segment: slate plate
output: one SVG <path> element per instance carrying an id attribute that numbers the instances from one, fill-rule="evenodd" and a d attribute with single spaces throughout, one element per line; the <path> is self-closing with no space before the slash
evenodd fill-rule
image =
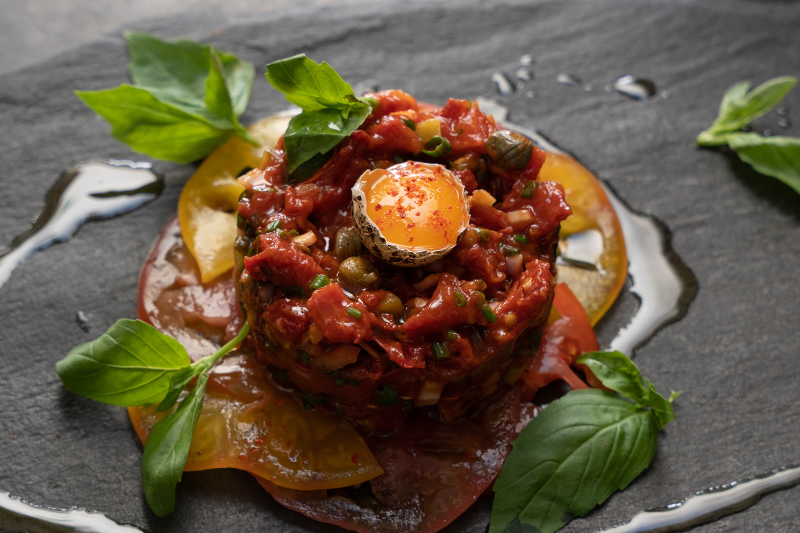
<path id="1" fill-rule="evenodd" d="M 678 422 L 666 428 L 651 468 L 628 488 L 583 520 L 575 520 L 564 531 L 589 532 L 627 520 L 641 509 L 677 501 L 700 489 L 800 461 L 799 327 L 800 197 L 784 185 L 758 175 L 725 151 L 698 150 L 692 139 L 714 119 L 723 90 L 741 78 L 759 82 L 781 74 L 797 74 L 800 63 L 800 5 L 796 2 L 682 2 L 616 0 L 509 3 L 390 4 L 296 13 L 232 27 L 220 26 L 219 19 L 189 15 L 143 27 L 165 37 L 190 36 L 238 54 L 257 65 L 301 52 L 331 63 L 348 81 L 372 80 L 383 88 L 398 87 L 428 101 L 443 103 L 448 96 L 470 98 L 495 94 L 489 75 L 498 70 L 513 73 L 523 53 L 535 57 L 534 99 L 520 93 L 502 99 L 517 123 L 538 128 L 609 182 L 633 207 L 655 214 L 672 229 L 675 249 L 696 274 L 701 289 L 686 318 L 662 331 L 638 352 L 636 362 L 660 390 L 684 390 L 676 406 Z M 177 512 L 158 520 L 144 504 L 139 477 L 140 447 L 124 410 L 83 399 L 64 390 L 52 368 L 71 346 L 96 336 L 120 317 L 134 317 L 137 271 L 153 239 L 175 209 L 179 190 L 194 168 L 156 162 L 168 181 L 160 199 L 124 217 L 85 226 L 70 242 L 33 255 L 0 290 L 0 488 L 42 505 L 90 508 L 155 531 L 327 531 L 331 529 L 275 505 L 248 474 L 229 470 L 186 474 L 178 492 Z M 108 126 L 71 95 L 73 89 L 100 89 L 127 82 L 122 38 L 114 37 L 25 70 L 0 77 L 0 181 L 0 242 L 24 231 L 43 205 L 43 195 L 64 168 L 92 158 L 135 157 L 108 135 Z M 799 488 L 767 496 L 756 507 L 696 529 L 700 531 L 788 531 L 797 528 Z M 631 101 L 603 88 L 625 73 L 653 79 L 661 95 L 646 102 Z M 245 124 L 286 107 L 259 74 Z M 482 532 L 488 523 L 489 501 L 480 501 L 448 530 Z M 559 73 L 578 75 L 593 91 L 556 84 Z M 75 321 L 78 309 L 90 315 L 92 331 L 85 334 Z M 785 104 L 800 122 L 800 89 Z M 759 128 L 778 130 L 774 114 L 759 121 Z"/>

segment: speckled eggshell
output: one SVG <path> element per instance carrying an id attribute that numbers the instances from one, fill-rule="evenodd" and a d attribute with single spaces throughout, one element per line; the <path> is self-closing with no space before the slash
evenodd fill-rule
<path id="1" fill-rule="evenodd" d="M 455 244 L 436 250 L 411 250 L 389 243 L 375 223 L 367 216 L 367 199 L 362 187 L 362 182 L 360 178 L 352 188 L 352 214 L 355 228 L 366 248 L 374 255 L 395 266 L 408 267 L 418 267 L 432 263 L 442 258 L 456 246 L 466 231 L 469 223 L 468 219 L 463 223 L 456 240 Z M 463 185 L 458 178 L 454 178 L 461 190 L 461 194 L 466 202 L 467 195 Z"/>

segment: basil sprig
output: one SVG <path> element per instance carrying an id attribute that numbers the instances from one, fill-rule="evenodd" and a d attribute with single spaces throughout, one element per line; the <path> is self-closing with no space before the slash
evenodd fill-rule
<path id="1" fill-rule="evenodd" d="M 332 67 L 325 62 L 317 64 L 303 54 L 274 62 L 267 66 L 266 78 L 273 87 L 284 94 L 287 100 L 301 108 L 302 112 L 291 120 L 283 139 L 287 156 L 287 167 L 291 180 L 298 181 L 310 176 L 314 169 L 305 169 L 301 174 L 294 174 L 303 164 L 314 161 L 319 167 L 327 159 L 319 157 L 327 153 L 359 127 L 373 110 L 370 104 L 355 97 L 351 86 L 340 77 Z"/>
<path id="2" fill-rule="evenodd" d="M 510 529 L 546 533 L 555 532 L 576 516 L 583 516 L 617 490 L 623 489 L 647 467 L 655 454 L 659 430 L 674 417 L 671 403 L 676 394 L 667 399 L 660 396 L 649 382 L 643 379 L 637 368 L 624 354 L 617 352 L 595 352 L 584 354 L 577 362 L 587 365 L 605 386 L 621 394 L 594 389 L 572 391 L 549 405 L 527 426 L 513 443 L 513 447 L 494 485 L 495 495 L 489 533 L 501 533 Z"/>
<path id="3" fill-rule="evenodd" d="M 254 145 L 259 145 L 236 118 L 243 113 L 249 100 L 254 73 L 252 64 L 240 61 L 236 56 L 222 52 L 210 46 L 184 40 L 170 43 L 145 34 L 126 32 L 125 37 L 130 56 L 129 72 L 134 85 L 124 84 L 112 89 L 97 91 L 76 91 L 76 95 L 112 125 L 112 135 L 136 151 L 158 158 L 179 163 L 188 163 L 203 158 L 234 134 Z"/>
<path id="4" fill-rule="evenodd" d="M 56 370 L 65 386 L 73 392 L 102 402 L 120 406 L 135 406 L 159 403 L 158 411 L 166 411 L 173 408 L 185 387 L 197 376 L 195 386 L 174 411 L 156 424 L 147 438 L 141 466 L 145 497 L 153 510 L 159 517 L 174 511 L 176 485 L 180 480 L 203 403 L 209 371 L 217 361 L 241 343 L 250 331 L 250 324 L 245 324 L 236 337 L 213 354 L 192 363 L 184 347 L 173 338 L 160 332 L 143 321 L 121 319 L 97 339 L 73 348 L 64 359 L 56 363 Z"/>
<path id="5" fill-rule="evenodd" d="M 771 136 L 767 137 L 754 133 L 744 133 L 739 130 L 765 114 L 778 104 L 797 82 L 797 77 L 785 76 L 771 79 L 749 92 L 750 82 L 742 81 L 732 86 L 724 94 L 718 117 L 710 128 L 700 133 L 697 139 L 698 145 L 711 147 L 727 145 L 738 153 L 740 158 L 762 174 L 777 178 L 800 193 L 800 139 L 786 136 Z"/>

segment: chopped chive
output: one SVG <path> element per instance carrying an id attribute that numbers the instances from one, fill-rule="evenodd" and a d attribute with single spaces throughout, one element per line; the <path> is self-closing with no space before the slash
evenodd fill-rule
<path id="1" fill-rule="evenodd" d="M 271 350 L 275 351 L 279 350 L 279 347 L 268 340 L 267 339 L 264 343 L 265 347 Z"/>
<path id="2" fill-rule="evenodd" d="M 288 378 L 288 372 L 284 369 L 276 367 L 270 366 L 268 369 L 270 373 L 275 380 L 279 382 L 285 382 Z"/>
<path id="3" fill-rule="evenodd" d="M 387 406 L 393 406 L 397 404 L 398 398 L 398 391 L 392 386 L 387 384 L 382 386 L 377 390 L 378 398 L 376 401 L 377 404 Z"/>
<path id="4" fill-rule="evenodd" d="M 449 341 L 453 341 L 456 340 L 458 334 L 453 330 L 452 329 L 448 329 L 446 333 L 447 333 L 447 338 Z"/>
<path id="5" fill-rule="evenodd" d="M 281 239 L 289 240 L 290 236 L 287 232 L 281 229 L 279 229 L 278 228 L 277 233 Z"/>
<path id="6" fill-rule="evenodd" d="M 402 120 L 405 125 L 413 131 L 416 131 L 415 124 L 413 121 L 407 118 L 403 117 Z"/>
<path id="7" fill-rule="evenodd" d="M 323 287 L 329 284 L 330 282 L 329 278 L 323 274 L 318 274 L 312 281 L 308 288 L 312 291 L 314 291 Z"/>
<path id="8" fill-rule="evenodd" d="M 304 363 L 309 364 L 311 363 L 311 359 L 309 355 L 309 354 L 306 353 L 301 351 L 299 355 L 299 357 Z"/>
<path id="9" fill-rule="evenodd" d="M 514 238 L 516 242 L 522 244 L 526 244 L 529 242 L 527 237 L 524 235 L 520 234 L 516 234 L 515 233 Z"/>
<path id="10" fill-rule="evenodd" d="M 242 215 L 241 214 L 237 214 L 237 228 L 239 229 L 243 229 L 244 225 L 244 221 L 245 221 Z"/>
<path id="11" fill-rule="evenodd" d="M 465 295 L 459 291 L 454 291 L 454 298 L 456 305 L 458 308 L 462 308 L 466 306 L 467 301 Z"/>
<path id="12" fill-rule="evenodd" d="M 442 343 L 435 342 L 432 345 L 433 350 L 437 360 L 440 361 L 446 360 L 450 358 L 450 353 L 446 346 Z"/>
<path id="13" fill-rule="evenodd" d="M 302 397 L 303 406 L 305 410 L 309 410 L 313 409 L 321 402 L 321 398 L 314 394 L 310 393 Z"/>
<path id="14" fill-rule="evenodd" d="M 399 154 L 394 154 L 394 156 L 393 158 L 395 163 L 398 164 L 403 163 L 405 160 L 405 158 Z"/>
<path id="15" fill-rule="evenodd" d="M 274 231 L 280 228 L 282 224 L 282 220 L 273 220 L 266 226 L 265 231 L 265 232 L 269 232 Z"/>
<path id="16" fill-rule="evenodd" d="M 499 319 L 494 312 L 488 304 L 485 304 L 480 307 L 480 310 L 485 318 L 489 323 L 494 323 Z"/>
<path id="17" fill-rule="evenodd" d="M 506 255 L 511 255 L 511 256 L 519 254 L 519 249 L 511 246 L 505 245 L 504 243 L 500 243 L 499 247 L 500 251 Z"/>
<path id="18" fill-rule="evenodd" d="M 484 293 L 480 291 L 476 291 L 476 293 L 478 296 L 480 305 L 484 305 L 486 303 L 486 299 Z"/>
<path id="19" fill-rule="evenodd" d="M 444 157 L 451 151 L 452 147 L 449 141 L 440 136 L 435 136 L 425 144 L 425 150 L 422 150 L 422 153 L 431 157 Z"/>
<path id="20" fill-rule="evenodd" d="M 361 319 L 362 315 L 361 311 L 353 307 L 348 307 L 347 310 L 347 314 L 357 319 Z"/>
<path id="21" fill-rule="evenodd" d="M 484 241 L 488 241 L 491 240 L 492 235 L 492 231 L 480 228 L 476 228 L 476 230 L 480 239 Z"/>
<path id="22" fill-rule="evenodd" d="M 527 181 L 522 191 L 521 196 L 523 198 L 532 198 L 533 195 L 538 187 L 538 183 L 533 181 Z"/>
<path id="23" fill-rule="evenodd" d="M 335 376 L 335 381 L 336 385 L 341 387 L 346 385 L 351 386 L 356 386 L 359 384 L 358 380 L 347 378 L 342 378 L 337 376 L 336 378 Z"/>
<path id="24" fill-rule="evenodd" d="M 294 229 L 288 232 L 289 235 L 293 237 L 296 237 L 300 235 L 298 231 Z"/>

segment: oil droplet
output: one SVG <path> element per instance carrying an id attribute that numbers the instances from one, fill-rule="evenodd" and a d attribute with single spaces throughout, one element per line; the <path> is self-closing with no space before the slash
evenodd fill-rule
<path id="1" fill-rule="evenodd" d="M 526 91 L 525 95 L 527 98 L 531 98 L 531 99 L 535 97 L 535 92 L 532 90 L 528 90 L 530 91 Z"/>
<path id="2" fill-rule="evenodd" d="M 782 116 L 787 116 L 788 114 L 788 108 L 784 106 L 779 106 L 776 110 L 777 115 Z"/>
<path id="3" fill-rule="evenodd" d="M 531 54 L 525 54 L 519 58 L 519 61 L 520 65 L 525 66 L 529 66 L 535 63 L 535 60 L 533 59 Z"/>
<path id="4" fill-rule="evenodd" d="M 83 533 L 144 533 L 141 529 L 128 525 L 120 525 L 100 513 L 75 508 L 67 510 L 49 508 L 31 504 L 4 491 L 0 495 L 0 508 L 9 513 L 3 516 L 3 531 L 43 531 L 42 523 L 51 524 L 56 528 L 47 527 L 46 531 L 71 531 Z"/>
<path id="5" fill-rule="evenodd" d="M 636 100 L 643 101 L 651 97 L 656 94 L 656 88 L 654 83 L 648 80 L 634 77 L 629 74 L 618 79 L 614 85 L 614 89 L 621 94 L 628 97 Z"/>
<path id="6" fill-rule="evenodd" d="M 570 86 L 581 86 L 581 80 L 576 76 L 568 74 L 562 73 L 557 76 L 557 82 L 560 84 Z"/>
<path id="7" fill-rule="evenodd" d="M 787 129 L 791 127 L 791 123 L 789 119 L 785 118 L 783 118 L 778 121 L 778 126 L 784 129 Z"/>
<path id="8" fill-rule="evenodd" d="M 585 84 L 583 87 L 584 91 L 587 92 L 591 92 L 593 89 L 593 85 L 591 84 Z"/>
<path id="9" fill-rule="evenodd" d="M 518 68 L 515 73 L 517 80 L 523 85 L 533 80 L 534 74 L 529 68 L 523 67 Z"/>
<path id="10" fill-rule="evenodd" d="M 604 530 L 616 533 L 640 533 L 649 532 L 654 533 L 680 531 L 716 520 L 723 517 L 743 510 L 755 504 L 766 494 L 800 484 L 800 466 L 792 466 L 779 469 L 765 475 L 757 476 L 701 491 L 682 502 L 640 512 L 630 522 Z"/>
<path id="11" fill-rule="evenodd" d="M 91 329 L 90 320 L 89 316 L 81 310 L 76 311 L 76 320 L 79 326 L 83 331 L 88 333 Z"/>
<path id="12" fill-rule="evenodd" d="M 491 76 L 491 80 L 495 83 L 497 91 L 501 96 L 510 96 L 516 89 L 515 85 L 504 73 L 498 72 L 494 72 Z"/>
<path id="13" fill-rule="evenodd" d="M 151 163 L 112 160 L 107 162 L 92 162 L 76 166 L 63 174 L 47 194 L 45 208 L 32 227 L 26 232 L 16 237 L 8 248 L 0 253 L 0 287 L 7 282 L 13 270 L 34 252 L 46 248 L 55 243 L 65 242 L 87 221 L 109 218 L 135 209 L 157 197 L 163 188 L 163 178 L 153 172 Z"/>
<path id="14" fill-rule="evenodd" d="M 769 129 L 765 129 L 763 133 L 764 136 L 768 136 L 767 137 L 772 135 L 772 131 Z"/>

